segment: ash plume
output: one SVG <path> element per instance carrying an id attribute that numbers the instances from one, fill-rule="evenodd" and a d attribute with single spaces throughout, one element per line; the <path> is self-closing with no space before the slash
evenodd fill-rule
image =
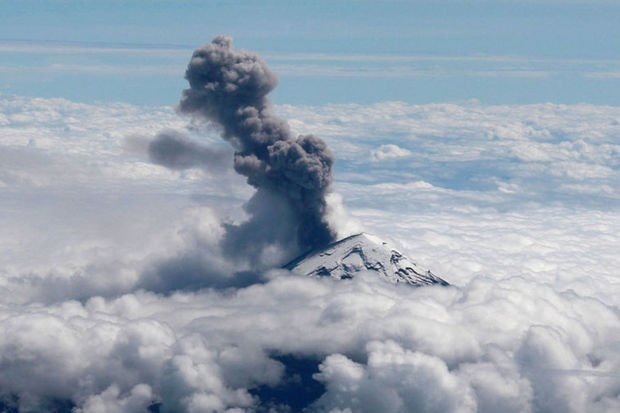
<path id="1" fill-rule="evenodd" d="M 187 136 L 173 129 L 167 129 L 160 132 L 148 146 L 148 151 L 149 157 L 152 162 L 174 170 L 181 170 L 195 167 L 199 167 L 205 169 L 223 169 L 226 152 L 213 150 L 206 146 L 192 140 Z"/>
<path id="2" fill-rule="evenodd" d="M 239 225 L 228 225 L 222 245 L 224 251 L 237 254 L 242 251 L 246 256 L 259 260 L 264 248 L 271 245 L 285 246 L 285 256 L 324 246 L 336 238 L 326 219 L 326 198 L 332 179 L 333 157 L 322 140 L 312 135 L 293 136 L 286 122 L 277 116 L 267 96 L 276 86 L 278 80 L 259 56 L 244 50 L 233 50 L 231 37 L 219 36 L 194 52 L 185 75 L 190 85 L 183 93 L 179 108 L 182 113 L 191 114 L 220 125 L 223 136 L 235 149 L 234 166 L 236 172 L 246 177 L 248 183 L 258 190 L 245 207 L 250 219 Z"/>

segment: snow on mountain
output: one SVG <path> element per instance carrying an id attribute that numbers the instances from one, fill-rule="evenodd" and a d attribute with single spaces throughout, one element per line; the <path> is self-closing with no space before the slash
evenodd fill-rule
<path id="1" fill-rule="evenodd" d="M 320 251 L 312 251 L 296 259 L 284 267 L 296 273 L 310 276 L 331 277 L 339 279 L 351 279 L 359 272 L 364 271 L 376 272 L 386 280 L 392 283 L 404 283 L 415 286 L 434 285 L 434 284 L 449 285 L 445 280 L 433 274 L 429 270 L 423 269 L 393 248 L 386 242 L 372 235 L 361 233 L 335 242 Z"/>

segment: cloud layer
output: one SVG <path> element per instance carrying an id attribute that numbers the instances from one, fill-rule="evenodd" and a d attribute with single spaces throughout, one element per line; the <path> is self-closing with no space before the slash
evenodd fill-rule
<path id="1" fill-rule="evenodd" d="M 300 278 L 282 271 L 249 275 L 241 282 L 230 282 L 231 270 L 225 260 L 207 275 L 201 266 L 216 250 L 225 225 L 247 219 L 239 205 L 253 193 L 225 164 L 215 171 L 199 156 L 165 161 L 184 168 L 161 167 L 145 139 L 165 129 L 181 130 L 174 143 L 225 152 L 216 130 L 177 116 L 171 108 L 142 108 L 123 104 L 87 105 L 64 101 L 1 96 L 0 103 L 0 226 L 0 284 L 5 292 L 0 300 L 0 394 L 3 406 L 23 411 L 128 412 L 228 412 L 297 411 L 303 405 L 311 412 L 616 412 L 620 407 L 619 343 L 620 326 L 617 246 L 620 242 L 618 169 L 620 109 L 585 105 L 484 106 L 475 102 L 418 106 L 395 103 L 317 107 L 278 106 L 274 111 L 290 121 L 293 134 L 311 129 L 324 138 L 337 155 L 335 189 L 345 200 L 352 220 L 345 220 L 341 206 L 333 201 L 330 211 L 347 233 L 355 224 L 401 243 L 408 256 L 450 281 L 456 287 L 412 289 L 385 284 L 366 275 L 349 282 Z M 156 272 L 162 262 L 184 264 L 187 272 Z M 392 145 L 410 153 L 405 157 L 376 158 L 377 153 L 394 153 Z M 297 383 L 314 383 L 314 392 L 304 394 Z"/>

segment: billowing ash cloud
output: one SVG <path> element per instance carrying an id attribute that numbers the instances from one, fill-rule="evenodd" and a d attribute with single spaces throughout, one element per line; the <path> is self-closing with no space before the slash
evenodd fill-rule
<path id="1" fill-rule="evenodd" d="M 257 188 L 257 192 L 249 202 L 246 209 L 250 217 L 244 224 L 229 227 L 223 243 L 224 252 L 249 255 L 259 259 L 265 247 L 271 245 L 287 246 L 289 254 L 324 246 L 336 237 L 326 220 L 326 195 L 330 187 L 333 158 L 322 140 L 312 135 L 293 136 L 286 122 L 277 116 L 267 96 L 276 86 L 277 80 L 261 58 L 247 51 L 231 49 L 232 43 L 230 37 L 218 36 L 210 43 L 195 51 L 185 74 L 191 88 L 184 91 L 179 110 L 212 121 L 222 126 L 222 135 L 235 148 L 234 169 L 246 177 L 249 184 Z"/>

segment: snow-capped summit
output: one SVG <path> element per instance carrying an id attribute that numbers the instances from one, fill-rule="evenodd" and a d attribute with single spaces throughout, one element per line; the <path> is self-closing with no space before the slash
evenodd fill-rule
<path id="1" fill-rule="evenodd" d="M 446 281 L 426 270 L 421 268 L 388 244 L 375 236 L 364 233 L 360 233 L 335 242 L 319 251 L 312 251 L 287 264 L 285 268 L 297 273 L 310 276 L 326 276 L 341 279 L 353 278 L 358 272 L 363 271 L 377 272 L 380 276 L 392 283 L 404 283 L 416 286 L 432 285 L 436 284 L 443 285 L 449 285 Z"/>

